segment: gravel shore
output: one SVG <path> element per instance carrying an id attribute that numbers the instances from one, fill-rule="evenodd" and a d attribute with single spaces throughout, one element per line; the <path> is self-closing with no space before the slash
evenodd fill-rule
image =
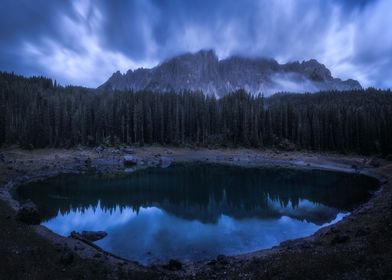
<path id="1" fill-rule="evenodd" d="M 352 155 L 321 154 L 302 152 L 286 152 L 267 150 L 237 149 L 203 149 L 152 147 L 85 148 L 80 147 L 72 149 L 46 149 L 29 151 L 13 148 L 0 150 L 0 275 L 6 279 L 180 279 L 188 278 L 193 279 L 392 279 L 392 185 L 392 162 Z M 363 204 L 350 215 L 338 223 L 321 229 L 310 237 L 285 242 L 271 249 L 258 251 L 249 254 L 232 257 L 221 256 L 215 260 L 181 264 L 180 266 L 144 267 L 134 262 L 122 259 L 112 255 L 89 243 L 73 238 L 68 238 L 57 235 L 41 225 L 28 225 L 17 221 L 16 214 L 22 205 L 11 196 L 19 185 L 36 180 L 41 180 L 63 173 L 81 173 L 92 172 L 112 176 L 132 172 L 138 169 L 153 166 L 165 167 L 176 162 L 195 162 L 197 161 L 230 164 L 244 166 L 280 166 L 298 168 L 322 169 L 365 174 L 377 178 L 380 182 L 380 188 L 367 203 Z M 124 156 L 133 161 L 131 166 L 124 166 Z"/>

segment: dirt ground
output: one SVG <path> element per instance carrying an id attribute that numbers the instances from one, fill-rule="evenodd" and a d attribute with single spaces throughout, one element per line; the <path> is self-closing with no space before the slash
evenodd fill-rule
<path id="1" fill-rule="evenodd" d="M 138 148 L 127 147 L 109 148 L 99 147 L 94 149 L 80 147 L 68 150 L 56 149 L 48 149 L 28 151 L 14 148 L 0 150 L 0 279 L 191 279 L 392 279 L 392 183 L 392 163 L 381 160 L 375 161 L 365 157 L 301 152 L 281 152 L 268 150 L 222 149 L 216 150 L 154 147 Z M 123 157 L 126 153 L 138 161 L 136 168 L 164 165 L 171 162 L 194 161 L 225 163 L 246 166 L 276 165 L 297 168 L 315 168 L 368 174 L 379 178 L 383 183 L 379 191 L 374 194 L 370 201 L 361 206 L 350 215 L 337 224 L 324 228 L 309 237 L 285 242 L 271 249 L 233 257 L 222 256 L 215 260 L 182 264 L 181 270 L 169 266 L 146 268 L 132 262 L 121 259 L 72 238 L 61 237 L 38 225 L 27 225 L 18 221 L 15 216 L 20 204 L 12 198 L 12 193 L 20 184 L 49 177 L 61 173 L 97 172 L 111 175 L 127 172 L 123 164 Z"/>

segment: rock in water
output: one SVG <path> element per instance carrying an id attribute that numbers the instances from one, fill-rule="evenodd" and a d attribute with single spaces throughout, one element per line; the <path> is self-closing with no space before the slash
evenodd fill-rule
<path id="1" fill-rule="evenodd" d="M 88 240 L 92 241 L 96 241 L 102 239 L 107 236 L 107 233 L 104 231 L 82 231 L 81 235 Z"/>
<path id="2" fill-rule="evenodd" d="M 80 233 L 74 232 L 76 231 L 71 232 L 71 237 L 82 237 L 82 238 L 92 242 L 100 240 L 104 238 L 108 235 L 107 232 L 101 230 L 99 231 L 95 231 L 85 230 Z"/>
<path id="3" fill-rule="evenodd" d="M 34 225 L 40 224 L 42 219 L 41 215 L 38 210 L 36 206 L 33 202 L 29 201 L 22 205 L 20 209 L 17 211 L 17 215 L 16 216 L 18 220 L 23 222 L 27 224 Z"/>

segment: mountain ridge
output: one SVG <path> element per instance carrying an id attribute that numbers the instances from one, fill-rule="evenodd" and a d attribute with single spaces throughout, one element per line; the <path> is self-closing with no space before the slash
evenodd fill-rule
<path id="1" fill-rule="evenodd" d="M 243 89 L 253 94 L 263 93 L 267 96 L 277 92 L 314 92 L 324 90 L 342 90 L 363 89 L 358 81 L 350 79 L 344 81 L 338 78 L 334 78 L 328 68 L 314 59 L 301 62 L 297 61 L 280 64 L 274 59 L 260 57 L 252 58 L 235 55 L 219 60 L 213 50 L 202 50 L 195 53 L 186 53 L 166 60 L 152 68 L 141 68 L 134 70 L 128 70 L 124 75 L 117 71 L 98 89 L 123 90 L 147 90 L 163 92 L 188 90 L 193 91 L 201 91 L 207 94 L 212 94 L 219 97 L 236 90 Z"/>

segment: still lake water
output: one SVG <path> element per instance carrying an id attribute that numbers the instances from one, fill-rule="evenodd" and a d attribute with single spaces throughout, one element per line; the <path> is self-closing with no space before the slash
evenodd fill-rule
<path id="1" fill-rule="evenodd" d="M 374 179 L 359 175 L 313 170 L 301 170 L 278 168 L 244 168 L 231 166 L 208 164 L 177 164 L 167 168 L 151 168 L 139 171 L 124 177 L 109 178 L 96 175 L 63 175 L 40 182 L 28 184 L 18 189 L 18 197 L 23 200 L 28 198 L 35 202 L 43 214 L 44 220 L 43 224 L 58 234 L 68 236 L 72 230 L 105 230 L 109 235 L 95 243 L 109 252 L 147 265 L 166 263 L 169 259 L 188 260 L 199 260 L 213 258 L 219 254 L 232 255 L 249 252 L 274 246 L 286 240 L 310 235 L 323 226 L 337 222 L 370 197 L 370 192 L 375 190 L 379 183 Z"/>

